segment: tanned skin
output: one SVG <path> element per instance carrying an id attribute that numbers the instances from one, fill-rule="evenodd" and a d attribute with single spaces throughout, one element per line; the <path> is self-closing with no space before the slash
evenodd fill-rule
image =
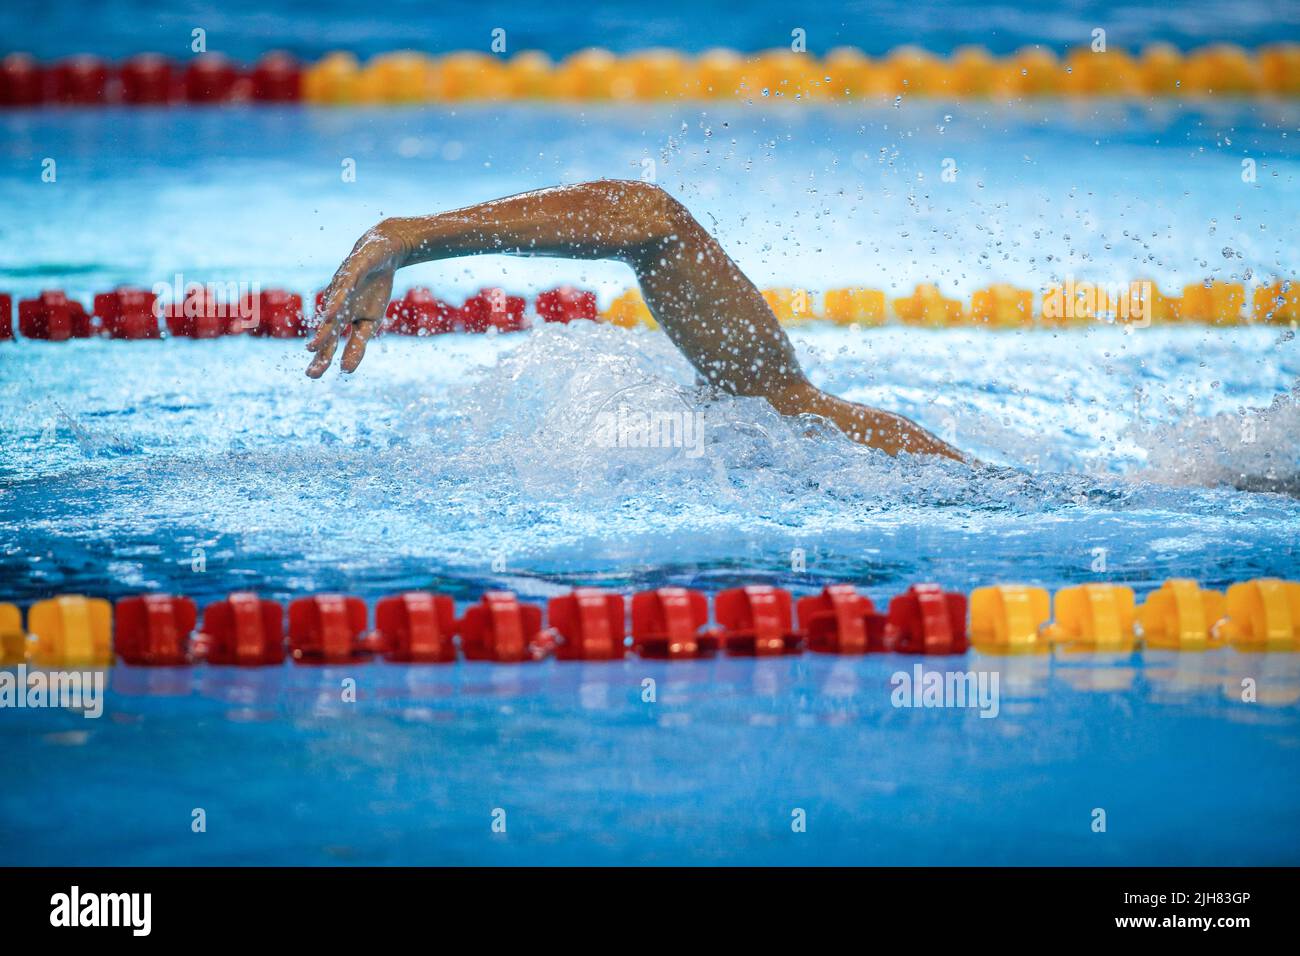
<path id="1" fill-rule="evenodd" d="M 854 441 L 888 452 L 940 455 L 964 461 L 964 455 L 903 416 L 840 399 L 815 388 L 802 372 L 790 340 L 758 290 L 683 205 L 657 186 L 637 181 L 601 181 L 530 192 L 426 217 L 386 219 L 363 235 L 337 271 L 326 294 L 319 328 L 306 348 L 315 353 L 306 373 L 316 379 L 327 370 L 339 345 L 342 330 L 351 325 L 340 365 L 349 374 L 357 368 L 388 307 L 395 270 L 415 263 L 490 253 L 622 261 L 634 270 L 649 309 L 664 331 L 708 383 L 735 396 L 762 396 L 782 415 L 812 414 L 828 420 Z"/>

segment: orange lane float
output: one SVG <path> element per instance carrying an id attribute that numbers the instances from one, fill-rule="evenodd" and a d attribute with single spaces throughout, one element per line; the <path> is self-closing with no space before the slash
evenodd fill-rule
<path id="1" fill-rule="evenodd" d="M 979 651 L 996 654 L 1021 654 L 1041 652 L 1047 650 L 1047 642 L 1039 632 L 1050 616 L 1050 599 L 1047 591 L 1042 588 L 1011 584 L 977 588 L 970 594 L 970 641 Z"/>
<path id="2" fill-rule="evenodd" d="M 24 662 L 27 657 L 27 635 L 23 628 L 21 611 L 16 605 L 9 603 L 0 603 L 0 665 L 10 665 Z"/>
<path id="3" fill-rule="evenodd" d="M 1043 629 L 1043 635 L 1050 643 L 1063 645 L 1069 649 L 1081 649 L 1099 651 L 1130 651 L 1136 642 L 1137 609 L 1133 590 L 1125 586 L 1101 583 L 1093 583 L 1062 588 L 1053 597 L 1054 622 Z"/>
<path id="4" fill-rule="evenodd" d="M 1237 649 L 1252 651 L 1300 651 L 1300 582 L 1264 578 L 1235 584 L 1228 588 L 1225 598 L 1226 616 L 1217 626 L 1219 633 Z"/>
<path id="5" fill-rule="evenodd" d="M 112 607 L 108 601 L 79 595 L 64 595 L 36 602 L 27 611 L 27 629 L 30 635 L 27 648 L 28 657 L 35 665 L 47 667 L 101 667 L 110 665 L 113 660 L 112 635 Z"/>

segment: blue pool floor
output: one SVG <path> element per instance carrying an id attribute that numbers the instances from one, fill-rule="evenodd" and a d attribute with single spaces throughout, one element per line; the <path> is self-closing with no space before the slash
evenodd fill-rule
<path id="1" fill-rule="evenodd" d="M 351 667 L 111 669 L 101 718 L 64 710 L 0 711 L 0 864 L 1295 864 L 1300 862 L 1300 720 L 1300 654 L 1251 655 L 1225 650 L 1199 655 L 1150 652 L 1125 658 L 909 658 L 891 655 L 583 664 L 405 666 L 375 663 Z M 921 661 L 926 669 L 997 672 L 1000 691 L 997 717 L 982 718 L 977 710 L 896 708 L 890 678 Z M 1255 682 L 1257 701 L 1242 701 L 1243 679 Z M 343 701 L 346 680 L 355 679 L 356 702 Z M 207 829 L 193 831 L 198 809 Z"/>

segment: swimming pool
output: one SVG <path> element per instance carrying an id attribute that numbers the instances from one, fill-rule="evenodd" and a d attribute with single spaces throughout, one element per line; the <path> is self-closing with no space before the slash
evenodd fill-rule
<path id="1" fill-rule="evenodd" d="M 112 0 L 87 6 L 75 0 L 48 0 L 37 20 L 15 5 L 0 11 L 0 32 L 14 47 L 45 58 L 81 53 L 89 46 L 108 57 L 125 57 L 147 49 L 178 54 L 187 50 L 192 28 L 205 28 L 215 49 L 241 60 L 252 60 L 273 47 L 306 58 L 345 48 L 366 55 L 400 49 L 436 50 L 474 48 L 487 43 L 493 28 L 507 28 L 512 49 L 542 49 L 558 57 L 595 45 L 620 52 L 662 46 L 696 53 L 714 45 L 754 51 L 787 43 L 794 26 L 806 30 L 811 50 L 823 52 L 837 45 L 859 46 L 873 55 L 903 44 L 914 44 L 945 54 L 963 44 L 978 43 L 1002 53 L 1033 42 L 1062 45 L 1086 42 L 1092 29 L 1104 24 L 1113 43 L 1132 46 L 1158 39 L 1184 48 L 1217 41 L 1256 46 L 1294 35 L 1300 23 L 1300 8 L 1293 2 L 1223 6 L 1206 0 L 1190 0 L 1174 5 L 1131 0 L 1086 0 L 1065 5 L 1038 0 L 1012 5 L 986 5 L 974 0 L 853 0 L 797 10 L 771 0 L 754 0 L 740 17 L 725 0 L 660 0 L 651 15 L 637 3 L 609 2 L 582 9 L 580 16 L 498 0 L 429 4 L 414 0 L 391 0 L 380 17 L 343 0 L 318 0 L 309 4 L 282 0 L 269 6 L 256 0 L 232 0 L 217 7 L 198 0 L 178 0 L 162 9 L 143 0 Z"/>
<path id="2" fill-rule="evenodd" d="M 0 351 L 0 576 L 15 602 L 78 591 L 109 597 L 166 589 L 206 602 L 245 586 L 280 599 L 331 589 L 374 598 L 405 588 L 431 588 L 472 603 L 486 587 L 506 587 L 535 602 L 585 583 L 626 591 L 673 582 L 706 590 L 765 580 L 805 593 L 848 580 L 878 601 L 926 579 L 960 590 L 1009 580 L 1050 586 L 1106 579 L 1147 591 L 1177 575 L 1216 587 L 1258 576 L 1296 577 L 1300 524 L 1296 341 L 1287 327 L 995 331 L 795 327 L 791 336 L 817 385 L 910 415 L 998 468 L 892 459 L 780 418 L 760 402 L 701 396 L 689 368 L 659 333 L 580 323 L 522 334 L 379 339 L 356 377 L 307 381 L 300 341 L 6 342 Z M 144 670 L 114 667 L 103 721 L 50 710 L 5 712 L 0 861 L 75 863 L 1295 863 L 1299 674 L 1292 656 L 1224 651 L 1200 655 L 978 661 L 1003 675 L 1001 715 L 893 708 L 889 677 L 915 662 L 900 656 L 498 666 Z M 1209 277 L 1253 282 L 1294 268 L 1297 107 L 1281 103 L 995 105 L 906 102 L 851 111 L 794 107 L 114 110 L 0 113 L 1 285 L 22 296 L 54 284 L 82 296 L 117 284 L 188 278 L 319 288 L 358 233 L 382 216 L 429 211 L 561 181 L 641 174 L 645 158 L 761 286 L 873 284 L 898 295 L 932 279 L 957 296 L 997 279 L 1039 288 L 1066 275 L 1109 281 L 1149 276 L 1168 290 Z M 570 280 L 610 298 L 631 281 L 623 266 L 484 258 L 413 269 L 398 281 L 463 296 L 490 282 L 525 293 Z M 591 443 L 592 418 L 627 393 L 704 417 L 702 449 L 609 449 Z M 1260 161 L 1258 189 L 1240 182 L 1242 156 Z M 1240 702 L 1242 677 L 1259 680 L 1260 703 Z M 43 157 L 58 158 L 58 182 L 39 181 Z M 359 681 L 355 705 L 338 701 L 344 677 Z M 493 810 L 507 810 L 509 836 L 490 831 Z M 958 159 L 957 181 L 938 178 L 945 157 Z M 791 833 L 793 809 L 808 812 L 807 833 Z M 1112 821 L 1105 835 L 1089 828 L 1097 807 Z M 191 833 L 191 810 L 202 807 L 209 831 Z M 647 676 L 661 689 L 653 706 L 640 696 Z M 345 158 L 356 160 L 356 182 L 339 179 Z"/>

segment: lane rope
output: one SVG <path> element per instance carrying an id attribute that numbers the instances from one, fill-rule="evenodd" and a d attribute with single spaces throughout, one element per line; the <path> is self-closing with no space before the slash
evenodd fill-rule
<path id="1" fill-rule="evenodd" d="M 1220 326 L 1257 325 L 1295 326 L 1300 319 L 1300 283 L 1284 278 L 1247 289 L 1243 283 L 1214 280 L 1186 285 L 1178 296 L 1165 296 L 1153 282 L 1141 280 L 1115 285 L 1072 281 L 1048 287 L 1041 295 L 1009 284 L 994 284 L 973 292 L 968 302 L 945 296 L 935 283 L 919 284 L 910 295 L 889 298 L 883 290 L 861 287 L 832 288 L 819 293 L 797 288 L 769 288 L 762 292 L 774 314 L 785 326 L 820 320 L 846 326 L 878 327 L 892 323 L 930 328 L 1057 329 L 1103 323 L 1129 327 L 1195 323 Z M 48 290 L 17 303 L 17 331 L 21 338 L 56 341 L 81 338 L 150 339 L 166 336 L 207 339 L 239 334 L 280 338 L 304 336 L 314 325 L 299 294 L 280 289 L 245 289 L 235 282 L 187 285 L 178 303 L 144 288 L 122 288 L 94 295 L 90 306 L 60 290 Z M 383 333 L 413 335 L 523 331 L 537 322 L 601 321 L 627 328 L 658 326 L 637 289 L 627 289 L 601 311 L 593 291 L 563 285 L 534 295 L 532 302 L 499 288 L 486 288 L 457 304 L 415 286 L 390 302 L 381 329 Z M 13 295 L 0 292 L 0 340 L 15 339 Z M 316 292 L 313 316 L 322 309 L 323 292 Z"/>
<path id="2" fill-rule="evenodd" d="M 352 595 L 320 594 L 293 599 L 287 607 L 250 592 L 237 592 L 206 606 L 200 619 L 196 601 L 179 595 L 148 594 L 109 600 L 66 594 L 33 603 L 24 616 L 14 604 L 0 604 L 0 665 L 31 663 L 40 667 L 108 666 L 117 660 L 139 666 L 181 666 L 203 662 L 221 665 L 268 666 L 285 662 L 328 664 L 363 662 L 379 657 L 404 663 L 451 663 L 461 658 L 519 664 L 552 656 L 564 660 L 621 660 L 629 653 L 657 659 L 691 659 L 715 655 L 766 657 L 812 652 L 853 655 L 879 652 L 924 655 L 964 654 L 972 647 L 983 653 L 1007 655 L 1060 651 L 1129 654 L 1139 649 L 1197 652 L 1228 646 L 1247 653 L 1300 651 L 1300 582 L 1263 578 L 1233 584 L 1221 593 L 1187 579 L 1168 579 L 1139 605 L 1130 586 L 1106 583 L 1066 586 L 1051 594 L 1044 588 L 1018 584 L 983 586 L 967 594 L 916 583 L 879 610 L 851 584 L 834 584 L 797 599 L 787 590 L 767 584 L 730 588 L 709 596 L 698 590 L 670 586 L 624 595 L 599 588 L 579 588 L 548 600 L 545 611 L 505 591 L 487 591 L 458 618 L 451 596 L 415 591 L 379 598 L 373 618 L 365 601 Z"/>
<path id="3" fill-rule="evenodd" d="M 1280 42 L 1251 50 L 1221 42 L 1185 52 L 1165 43 L 1151 44 L 1136 54 L 1120 49 L 1073 48 L 1060 57 L 1048 47 L 1032 46 L 998 57 L 981 47 L 965 46 L 944 57 L 909 45 L 874 58 L 853 47 L 838 48 L 821 57 L 784 48 L 749 54 L 718 48 L 693 57 L 667 48 L 618 55 L 594 47 L 557 61 L 536 50 L 506 56 L 468 50 L 435 55 L 407 50 L 380 54 L 363 63 L 351 53 L 336 52 L 306 64 L 283 52 L 272 52 L 246 67 L 218 53 L 205 53 L 183 62 L 146 52 L 117 63 L 85 54 L 46 64 L 18 51 L 0 59 L 0 107 L 233 103 L 398 104 L 473 101 L 703 101 L 735 99 L 755 103 L 780 101 L 857 102 L 908 97 L 1009 100 L 1061 97 L 1300 97 L 1300 43 Z"/>

